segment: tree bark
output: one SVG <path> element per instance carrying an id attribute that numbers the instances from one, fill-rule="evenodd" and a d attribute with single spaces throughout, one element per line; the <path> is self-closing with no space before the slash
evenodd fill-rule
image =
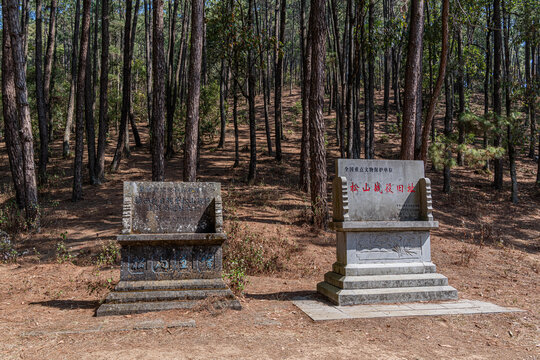
<path id="1" fill-rule="evenodd" d="M 173 131 L 175 107 L 174 108 L 173 91 L 175 86 L 174 59 L 174 52 L 176 37 L 176 21 L 179 4 L 179 0 L 174 0 L 172 14 L 170 9 L 172 1 L 169 4 L 169 33 L 168 54 L 166 66 L 167 72 L 166 95 L 166 146 L 165 157 L 170 158 L 174 155 L 173 140 Z"/>
<path id="2" fill-rule="evenodd" d="M 445 87 L 446 107 L 446 111 L 444 121 L 444 134 L 447 140 L 449 139 L 452 133 L 453 111 L 453 105 L 454 107 L 453 98 L 454 98 L 453 91 L 453 80 L 450 74 L 446 74 L 444 81 Z M 445 147 L 444 162 L 444 173 L 443 188 L 443 192 L 448 194 L 451 190 L 451 168 L 450 164 L 452 156 L 452 152 L 450 147 L 447 143 Z"/>
<path id="3" fill-rule="evenodd" d="M 99 110 L 99 129 L 97 153 L 96 168 L 95 173 L 97 182 L 101 183 L 105 181 L 105 152 L 107 144 L 107 135 L 109 126 L 108 105 L 108 83 L 109 61 L 109 0 L 102 0 L 101 19 L 101 26 L 102 30 L 101 45 L 102 50 L 101 55 L 100 93 Z"/>
<path id="4" fill-rule="evenodd" d="M 189 85 L 188 92 L 185 139 L 183 180 L 192 182 L 196 181 L 197 167 L 198 130 L 199 124 L 199 109 L 201 78 L 202 57 L 203 37 L 204 6 L 204 0 L 192 0 L 191 40 L 188 80 Z"/>
<path id="5" fill-rule="evenodd" d="M 77 72 L 78 44 L 80 21 L 80 0 L 76 0 L 76 4 L 75 21 L 73 38 L 72 43 L 71 66 L 71 79 L 69 100 L 66 124 L 64 132 L 63 145 L 63 157 L 66 158 L 70 155 L 70 139 L 75 106 L 75 95 L 77 84 Z"/>
<path id="6" fill-rule="evenodd" d="M 2 105 L 5 135 L 6 149 L 7 149 L 11 172 L 15 190 L 17 208 L 22 209 L 25 207 L 25 191 L 24 164 L 21 140 L 19 137 L 19 129 L 16 98 L 15 76 L 13 71 L 14 67 L 12 52 L 11 39 L 9 35 L 9 24 L 7 20 L 7 12 L 3 11 L 3 17 L 2 40 Z M 6 9 L 6 1 L 2 0 L 2 9 Z"/>
<path id="7" fill-rule="evenodd" d="M 131 107 L 131 73 L 132 67 L 131 62 L 132 58 L 131 43 L 131 33 L 132 19 L 131 15 L 132 11 L 132 0 L 128 0 L 126 3 L 126 11 L 124 29 L 123 69 L 122 96 L 122 102 L 120 122 L 117 144 L 113 160 L 110 167 L 111 171 L 113 172 L 117 171 L 123 156 L 125 149 L 125 142 L 128 135 L 128 124 Z"/>
<path id="8" fill-rule="evenodd" d="M 145 52 L 146 74 L 146 87 L 147 111 L 148 123 L 150 126 L 152 115 L 152 63 L 152 57 L 151 48 L 152 44 L 151 35 L 151 25 L 150 4 L 147 4 L 147 0 L 143 1 L 145 20 Z"/>
<path id="9" fill-rule="evenodd" d="M 414 159 L 415 123 L 417 109 L 418 83 L 421 79 L 420 66 L 421 60 L 422 38 L 424 18 L 424 0 L 411 0 L 410 28 L 409 35 L 407 60 L 405 72 L 405 81 L 402 132 L 401 157 L 402 160 L 410 160 Z"/>
<path id="10" fill-rule="evenodd" d="M 505 71 L 504 70 L 505 78 L 504 84 L 505 90 L 505 99 L 506 115 L 508 123 L 507 129 L 508 154 L 510 167 L 511 187 L 511 200 L 513 204 L 518 204 L 518 186 L 516 170 L 516 152 L 514 136 L 514 129 L 515 127 L 511 117 L 511 90 L 512 78 L 510 70 L 510 49 L 509 45 L 510 29 L 510 15 L 507 11 L 506 2 L 503 0 L 502 3 L 504 26 L 503 25 L 504 33 Z"/>
<path id="11" fill-rule="evenodd" d="M 310 21 L 310 27 L 309 31 L 312 37 L 311 82 L 309 102 L 310 132 L 311 194 L 311 200 L 314 217 L 314 225 L 321 229 L 326 229 L 328 222 L 327 189 L 326 151 L 324 138 L 325 132 L 325 126 L 323 113 L 324 97 L 324 71 L 325 65 L 326 43 L 325 0 L 311 0 Z"/>
<path id="12" fill-rule="evenodd" d="M 276 151 L 275 158 L 279 163 L 282 159 L 281 139 L 282 135 L 282 98 L 283 76 L 283 59 L 284 55 L 283 51 L 285 39 L 286 11 L 286 0 L 280 0 L 280 14 L 279 21 L 280 25 L 279 32 L 279 43 L 276 57 L 277 55 L 275 70 L 275 101 L 274 105 L 275 117 L 275 135 Z"/>
<path id="13" fill-rule="evenodd" d="M 48 131 L 45 107 L 43 75 L 42 66 L 43 61 L 42 42 L 42 4 L 41 0 L 36 0 L 36 13 L 35 11 L 36 23 L 35 50 L 35 59 L 36 91 L 36 96 L 38 119 L 40 143 L 39 174 L 39 181 L 46 184 L 47 178 L 46 168 L 48 160 Z"/>
<path id="14" fill-rule="evenodd" d="M 13 68 L 16 91 L 16 98 L 19 127 L 19 135 L 22 147 L 23 167 L 25 190 L 25 211 L 27 224 L 32 228 L 39 229 L 40 223 L 38 207 L 38 198 L 34 159 L 33 138 L 26 80 L 25 67 L 25 59 L 21 32 L 19 24 L 18 11 L 18 0 L 6 0 L 6 8 L 3 7 L 3 11 L 6 11 L 7 21 L 10 38 L 13 63 Z"/>
<path id="15" fill-rule="evenodd" d="M 493 87 L 493 106 L 495 114 L 495 125 L 496 133 L 494 143 L 496 147 L 500 146 L 502 143 L 500 128 L 500 118 L 502 114 L 501 85 L 501 73 L 502 51 L 501 17 L 500 4 L 500 0 L 494 0 L 493 3 L 494 10 L 493 15 L 494 51 Z M 494 185 L 497 190 L 501 190 L 503 186 L 503 160 L 502 157 L 494 160 Z"/>
<path id="16" fill-rule="evenodd" d="M 248 176 L 247 180 L 250 185 L 254 183 L 256 179 L 257 151 L 256 146 L 256 129 L 255 106 L 256 89 L 255 62 L 254 48 L 250 46 L 247 53 L 248 79 L 248 105 L 249 119 L 250 141 L 250 159 Z M 254 35 L 253 22 L 253 16 L 254 0 L 249 0 L 248 4 L 247 25 L 250 36 Z M 281 161 L 281 149 L 278 145 L 278 141 L 280 141 L 280 134 L 276 126 L 276 160 Z M 277 86 L 276 84 L 276 96 L 278 95 Z M 276 73 L 276 82 L 279 76 Z M 281 97 L 281 88 L 278 93 Z M 276 105 L 278 102 L 277 97 L 276 99 Z M 276 122 L 278 118 L 276 115 Z M 278 154 L 278 150 L 279 148 L 279 157 Z M 286 0 L 280 0 L 284 2 Z"/>
<path id="17" fill-rule="evenodd" d="M 56 22 L 57 0 L 51 0 L 49 26 L 48 35 L 48 39 L 45 57 L 44 74 L 44 96 L 46 115 L 48 126 L 48 131 L 49 141 L 53 141 L 53 121 L 51 113 L 51 85 L 52 69 L 54 58 L 54 54 L 56 35 Z"/>
<path id="18" fill-rule="evenodd" d="M 301 146 L 300 163 L 299 186 L 300 190 L 307 193 L 310 191 L 310 160 L 309 153 L 310 149 L 309 140 L 310 133 L 309 118 L 309 99 L 311 75 L 311 37 L 308 31 L 306 35 L 305 16 L 305 4 L 306 0 L 301 0 L 300 4 L 301 20 L 300 28 L 301 34 L 301 47 L 302 69 L 302 131 Z"/>
<path id="19" fill-rule="evenodd" d="M 89 41 L 90 15 L 90 6 L 91 0 L 83 0 L 83 16 L 78 66 L 76 101 L 76 140 L 74 166 L 74 176 L 72 198 L 73 202 L 81 200 L 83 196 L 82 185 L 82 175 L 84 143 L 83 141 L 84 133 L 85 96 L 85 89 L 86 75 Z"/>
<path id="20" fill-rule="evenodd" d="M 153 26 L 152 41 L 153 39 L 152 60 L 152 69 L 153 87 L 152 91 L 153 99 L 152 110 L 151 131 L 152 139 L 151 143 L 152 153 L 152 181 L 164 181 L 164 143 L 165 109 L 165 78 L 166 74 L 165 67 L 164 38 L 163 29 L 164 29 L 163 12 L 163 0 L 153 0 L 153 15 L 152 13 Z"/>

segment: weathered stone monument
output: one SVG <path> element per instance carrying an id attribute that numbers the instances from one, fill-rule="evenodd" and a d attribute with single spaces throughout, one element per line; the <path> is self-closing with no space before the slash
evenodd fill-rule
<path id="1" fill-rule="evenodd" d="M 145 182 L 124 182 L 123 231 L 117 238 L 121 246 L 121 266 L 120 281 L 96 312 L 96 316 L 126 314 L 182 308 L 191 308 L 200 300 L 209 297 L 216 297 L 215 306 L 241 308 L 240 304 L 222 280 L 222 243 L 227 239 L 223 230 L 222 203 L 219 183 Z"/>
<path id="2" fill-rule="evenodd" d="M 387 302 L 409 302 L 429 300 L 446 300 L 457 299 L 457 290 L 448 285 L 448 279 L 444 276 L 436 273 L 435 265 L 431 262 L 430 245 L 430 230 L 438 227 L 438 222 L 433 220 L 430 179 L 424 177 L 424 167 L 422 161 L 338 159 L 336 163 L 336 176 L 333 182 L 333 221 L 330 226 L 337 232 L 337 261 L 333 265 L 333 271 L 325 274 L 325 281 L 317 284 L 317 290 L 337 305 L 348 305 Z"/>

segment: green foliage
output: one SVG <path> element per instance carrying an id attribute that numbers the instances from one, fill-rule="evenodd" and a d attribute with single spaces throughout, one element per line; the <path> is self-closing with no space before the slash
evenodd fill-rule
<path id="1" fill-rule="evenodd" d="M 243 263 L 233 260 L 228 264 L 228 270 L 223 273 L 223 278 L 227 281 L 229 286 L 234 293 L 238 295 L 242 295 L 246 285 L 247 285 L 248 281 L 245 267 Z"/>
<path id="2" fill-rule="evenodd" d="M 65 242 L 67 238 L 67 232 L 64 232 L 60 234 L 62 238 L 62 240 L 56 243 L 55 251 L 56 253 L 56 259 L 58 263 L 71 262 L 73 261 L 74 257 L 70 252 L 65 243 Z"/>
<path id="3" fill-rule="evenodd" d="M 219 132 L 220 115 L 219 108 L 219 98 L 220 94 L 219 90 L 219 86 L 217 82 L 213 82 L 201 88 L 200 107 L 200 125 L 201 137 L 205 137 L 211 141 Z"/>
<path id="4" fill-rule="evenodd" d="M 98 254 L 96 260 L 96 265 L 101 266 L 108 266 L 112 265 L 117 264 L 120 256 L 120 249 L 118 245 L 115 241 L 110 241 L 106 244 L 102 245 L 102 249 Z"/>
<path id="5" fill-rule="evenodd" d="M 3 263 L 16 263 L 19 254 L 14 247 L 7 233 L 0 231 L 0 261 Z"/>

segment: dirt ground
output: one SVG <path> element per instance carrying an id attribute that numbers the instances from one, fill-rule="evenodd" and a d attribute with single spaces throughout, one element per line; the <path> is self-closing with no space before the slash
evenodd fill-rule
<path id="1" fill-rule="evenodd" d="M 99 186 L 84 185 L 85 199 L 78 203 L 71 203 L 72 160 L 61 159 L 61 138 L 54 142 L 51 156 L 49 184 L 40 189 L 43 218 L 41 232 L 16 234 L 12 239 L 21 255 L 15 263 L 0 264 L 0 359 L 87 359 L 265 358 L 393 359 L 540 359 L 540 192 L 534 186 L 536 163 L 520 157 L 518 164 L 520 203 L 513 206 L 509 201 L 509 178 L 505 173 L 505 190 L 497 194 L 491 187 L 489 173 L 459 167 L 453 168 L 453 191 L 448 195 L 442 194 L 442 174 L 428 170 L 433 186 L 434 216 L 441 227 L 432 233 L 432 257 L 439 270 L 458 291 L 460 298 L 475 299 L 527 310 L 521 313 L 314 322 L 292 304 L 291 299 L 300 296 L 317 296 L 314 288 L 335 261 L 335 234 L 315 231 L 308 222 L 309 196 L 297 190 L 301 121 L 293 110 L 299 99 L 298 90 L 285 97 L 284 160 L 279 166 L 266 152 L 262 105 L 258 110 L 258 176 L 255 186 L 248 186 L 245 180 L 249 158 L 247 125 L 242 122 L 240 135 L 241 165 L 233 169 L 234 143 L 232 130 L 228 131 L 226 149 L 216 150 L 216 143 L 207 140 L 201 153 L 200 180 L 222 182 L 226 228 L 240 238 L 248 236 L 264 246 L 268 256 L 277 255 L 270 270 L 251 276 L 241 299 L 243 310 L 215 311 L 203 304 L 199 309 L 99 318 L 92 315 L 119 276 L 119 266 L 97 267 L 96 256 L 107 242 L 115 239 L 121 228 L 122 180 L 150 180 L 151 162 L 147 140 L 143 149 L 132 147 L 131 158 L 123 160 L 119 172 L 107 175 L 107 182 Z M 101 325 L 119 329 L 135 322 L 157 319 L 195 321 L 197 327 L 120 331 L 86 331 Z M 383 120 L 378 117 L 376 158 L 397 158 L 399 134 L 382 135 Z M 4 142 L 0 146 L 0 203 L 4 208 L 13 196 Z M 181 153 L 166 163 L 166 181 L 181 180 Z M 334 138 L 329 135 L 328 172 L 330 181 L 334 173 L 333 160 L 339 157 Z M 145 142 L 148 130 L 140 121 L 140 130 Z M 111 140 L 107 161 L 111 160 L 114 147 Z M 327 118 L 329 128 L 334 127 L 332 115 Z M 63 241 L 67 251 L 59 251 L 58 244 Z M 10 225 L 9 217 L 2 225 Z"/>

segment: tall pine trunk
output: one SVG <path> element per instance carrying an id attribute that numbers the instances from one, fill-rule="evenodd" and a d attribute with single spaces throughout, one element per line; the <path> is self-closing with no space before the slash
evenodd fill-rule
<path id="1" fill-rule="evenodd" d="M 46 115 L 48 126 L 48 132 L 49 140 L 53 141 L 53 121 L 51 111 L 52 104 L 51 103 L 51 84 L 52 70 L 54 58 L 54 53 L 56 41 L 56 20 L 57 0 L 51 0 L 48 36 L 48 39 L 45 57 L 44 74 L 44 96 Z"/>
<path id="2" fill-rule="evenodd" d="M 276 152 L 275 156 L 277 161 L 280 162 L 282 158 L 281 140 L 282 136 L 282 98 L 283 76 L 283 64 L 285 35 L 286 15 L 286 0 L 280 0 L 281 4 L 279 20 L 279 44 L 276 56 L 277 56 L 275 70 L 275 101 L 274 105 L 275 121 L 275 134 Z"/>
<path id="3" fill-rule="evenodd" d="M 16 98 L 15 76 L 13 71 L 14 67 L 12 52 L 11 40 L 8 29 L 7 12 L 3 11 L 3 17 L 2 40 L 2 105 L 6 145 L 15 192 L 17 205 L 19 209 L 24 209 L 25 205 L 25 191 L 24 164 L 21 140 L 19 137 L 19 129 Z M 2 8 L 6 10 L 6 0 L 2 0 Z"/>
<path id="4" fill-rule="evenodd" d="M 46 183 L 47 179 L 46 168 L 48 160 L 48 130 L 45 107 L 45 102 L 43 88 L 43 74 L 42 65 L 43 61 L 42 36 L 42 4 L 41 0 L 36 0 L 36 13 L 35 11 L 36 23 L 35 50 L 35 58 L 36 92 L 36 96 L 38 119 L 40 143 L 39 172 L 39 181 L 42 183 Z"/>
<path id="5" fill-rule="evenodd" d="M 69 101 L 68 105 L 66 125 L 65 127 L 63 141 L 63 157 L 66 158 L 70 155 L 70 140 L 75 108 L 75 96 L 77 84 L 77 65 L 79 36 L 80 18 L 80 0 L 76 0 L 76 6 L 75 19 L 74 32 L 72 42 L 71 67 L 71 77 Z"/>
<path id="6" fill-rule="evenodd" d="M 424 0 L 411 0 L 411 6 L 410 25 L 407 60 L 405 72 L 405 81 L 402 132 L 401 141 L 401 160 L 410 160 L 414 159 L 415 127 L 417 107 L 418 88 L 418 84 L 421 80 L 420 66 L 421 58 L 424 11 Z"/>
<path id="7" fill-rule="evenodd" d="M 310 133 L 309 118 L 309 99 L 311 76 L 311 37 L 308 31 L 306 35 L 305 16 L 305 4 L 306 0 L 301 0 L 300 6 L 301 6 L 300 12 L 301 20 L 300 28 L 301 34 L 301 47 L 302 69 L 302 131 L 301 146 L 300 163 L 299 188 L 306 193 L 310 191 L 310 168 L 309 164 L 310 160 L 309 153 L 310 149 L 309 140 Z"/>
<path id="8" fill-rule="evenodd" d="M 199 116 L 199 109 L 201 78 L 203 35 L 204 5 L 204 0 L 192 0 L 191 40 L 190 57 L 188 80 L 189 85 L 188 92 L 185 139 L 184 161 L 183 180 L 192 182 L 196 181 Z"/>
<path id="9" fill-rule="evenodd" d="M 38 195 L 34 161 L 34 154 L 32 130 L 25 69 L 25 60 L 22 36 L 19 24 L 18 0 L 6 0 L 6 7 L 3 9 L 5 21 L 7 16 L 7 24 L 10 37 L 13 65 L 13 69 L 16 91 L 16 98 L 19 127 L 19 135 L 22 147 L 23 169 L 25 192 L 25 209 L 27 224 L 32 228 L 39 229 Z"/>
<path id="10" fill-rule="evenodd" d="M 101 183 L 105 181 L 105 175 L 104 171 L 105 167 L 105 152 L 107 144 L 107 134 L 109 126 L 108 107 L 108 83 L 109 61 L 109 0 L 102 0 L 101 21 L 102 34 L 101 41 L 101 63 L 100 86 L 99 117 L 99 128 L 97 152 L 96 166 L 95 175 L 98 183 Z"/>
<path id="11" fill-rule="evenodd" d="M 327 178 L 325 136 L 325 126 L 323 113 L 324 97 L 324 77 L 326 46 L 325 0 L 311 0 L 310 20 L 309 31 L 312 37 L 311 42 L 312 49 L 311 70 L 311 82 L 309 102 L 310 132 L 311 198 L 312 208 L 314 216 L 314 225 L 321 229 L 326 229 L 328 222 L 327 191 Z"/>
<path id="12" fill-rule="evenodd" d="M 493 88 L 493 106 L 495 114 L 495 127 L 498 131 L 500 128 L 500 118 L 502 114 L 501 79 L 502 47 L 502 38 L 501 19 L 500 0 L 493 0 L 493 18 L 494 48 Z M 494 185 L 497 190 L 501 190 L 503 186 L 503 160 L 502 157 L 494 160 Z M 498 147 L 502 145 L 502 136 L 500 130 L 495 134 L 494 145 Z"/>
<path id="13" fill-rule="evenodd" d="M 153 83 L 152 96 L 153 94 L 151 129 L 152 141 L 151 140 L 152 160 L 152 181 L 164 181 L 165 176 L 164 165 L 164 137 L 165 115 L 165 78 L 166 74 L 165 67 L 164 38 L 163 29 L 164 29 L 163 12 L 163 0 L 153 0 L 153 12 L 152 16 L 153 24 L 153 29 L 152 38 L 153 42 L 152 57 Z"/>
<path id="14" fill-rule="evenodd" d="M 76 100 L 76 140 L 74 166 L 74 174 L 72 200 L 74 202 L 81 200 L 83 196 L 82 185 L 82 178 L 84 142 L 84 125 L 85 103 L 85 89 L 86 75 L 89 41 L 90 15 L 90 0 L 83 0 L 83 16 L 78 64 Z"/>

